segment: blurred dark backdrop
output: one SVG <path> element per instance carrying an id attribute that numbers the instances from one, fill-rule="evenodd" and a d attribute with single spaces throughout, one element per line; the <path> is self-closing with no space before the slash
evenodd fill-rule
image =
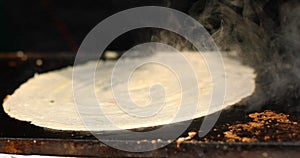
<path id="1" fill-rule="evenodd" d="M 179 1 L 177 0 L 170 1 L 162 0 L 120 0 L 91 0 L 87 1 L 55 0 L 41 0 L 37 1 L 31 0 L 0 0 L 0 17 L 1 21 L 0 28 L 0 51 L 16 51 L 20 50 L 25 51 L 41 51 L 45 52 L 66 51 L 75 51 L 87 33 L 97 24 L 109 16 L 122 10 L 134 7 L 150 5 L 161 6 L 166 6 L 186 12 L 194 0 Z M 139 40 L 137 36 L 138 31 L 131 31 L 118 38 L 110 45 L 110 49 L 127 49 L 133 46 Z M 149 35 L 144 35 L 144 39 L 149 37 Z"/>

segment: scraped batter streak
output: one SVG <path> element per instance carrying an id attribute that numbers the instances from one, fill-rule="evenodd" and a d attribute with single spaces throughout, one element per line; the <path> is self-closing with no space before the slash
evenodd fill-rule
<path id="1" fill-rule="evenodd" d="M 193 119 L 204 116 L 217 111 L 234 104 L 253 93 L 255 88 L 255 74 L 253 69 L 243 65 L 239 62 L 224 56 L 223 57 L 226 75 L 226 94 L 223 108 L 219 106 L 208 111 L 211 99 L 213 83 L 207 66 L 202 56 L 198 53 L 183 53 L 186 58 L 193 67 L 199 83 L 199 104 L 195 115 L 193 115 L 194 111 L 185 110 L 182 116 L 177 116 L 177 111 L 180 106 L 182 93 L 178 79 L 172 71 L 162 65 L 156 64 L 145 64 L 138 68 L 132 75 L 128 83 L 123 83 L 128 85 L 131 99 L 137 104 L 137 107 L 145 107 L 152 111 L 151 106 L 146 106 L 152 101 L 149 95 L 149 89 L 153 84 L 160 83 L 164 88 L 166 97 L 163 103 L 159 102 L 156 104 L 163 104 L 159 112 L 152 117 L 141 118 L 137 119 L 125 113 L 117 106 L 112 94 L 111 87 L 111 74 L 116 61 L 100 61 L 98 64 L 96 73 L 96 81 L 95 85 L 84 82 L 84 73 L 83 75 L 82 90 L 86 90 L 94 87 L 96 95 L 102 110 L 106 116 L 89 116 L 90 120 L 94 121 L 95 125 L 91 130 L 100 131 L 112 130 L 127 129 L 160 125 Z M 10 116 L 19 120 L 28 121 L 35 125 L 51 129 L 81 131 L 89 130 L 85 126 L 78 113 L 74 101 L 72 89 L 72 67 L 62 69 L 42 74 L 36 75 L 18 88 L 5 102 L 3 106 L 6 113 Z M 84 72 L 93 71 L 93 67 L 98 61 L 92 61 L 77 67 Z M 162 57 L 167 58 L 171 58 L 170 53 L 159 53 L 150 57 L 153 58 Z M 90 109 L 87 106 L 86 111 L 87 112 L 101 109 Z M 84 96 L 83 94 L 82 98 L 89 100 L 92 96 Z M 137 62 L 138 59 L 126 59 L 132 62 Z M 110 119 L 114 124 L 107 122 L 105 118 Z M 196 98 L 187 98 L 191 100 Z"/>

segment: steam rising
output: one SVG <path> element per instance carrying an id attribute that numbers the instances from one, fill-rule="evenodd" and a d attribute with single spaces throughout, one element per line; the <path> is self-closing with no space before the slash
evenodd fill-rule
<path id="1" fill-rule="evenodd" d="M 226 54 L 243 62 L 244 64 L 249 65 L 256 69 L 258 76 L 256 80 L 257 87 L 254 96 L 246 103 L 250 110 L 256 109 L 269 103 L 284 106 L 288 104 L 297 106 L 299 101 L 298 97 L 299 93 L 300 64 L 299 59 L 300 43 L 300 3 L 296 1 L 264 0 L 259 1 L 239 0 L 199 0 L 191 4 L 187 12 L 206 28 L 212 36 L 221 51 Z M 152 37 L 152 41 L 165 43 L 171 45 L 179 50 L 196 50 L 186 39 L 166 30 L 155 31 Z M 184 27 L 188 32 L 193 33 L 193 26 L 184 26 L 178 25 L 180 28 Z M 176 6 L 178 2 L 171 1 L 171 6 Z M 198 37 L 200 43 L 202 37 Z"/>

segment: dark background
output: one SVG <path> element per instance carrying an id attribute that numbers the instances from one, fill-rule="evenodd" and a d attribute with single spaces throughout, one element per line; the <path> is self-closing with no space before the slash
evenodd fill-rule
<path id="1" fill-rule="evenodd" d="M 92 28 L 103 20 L 113 14 L 126 9 L 134 7 L 151 5 L 160 6 L 167 6 L 186 12 L 188 10 L 195 0 L 177 1 L 151 0 L 120 0 L 91 0 L 87 1 L 55 0 L 25 0 L 0 0 L 0 17 L 1 21 L 0 28 L 0 51 L 31 51 L 35 52 L 40 51 L 46 52 L 65 51 L 76 51 L 76 50 L 85 36 Z M 131 31 L 117 39 L 110 45 L 109 49 L 120 50 L 127 49 L 139 42 L 143 40 L 149 40 L 149 33 L 142 31 Z M 141 34 L 141 32 L 144 34 L 142 39 L 136 34 Z"/>

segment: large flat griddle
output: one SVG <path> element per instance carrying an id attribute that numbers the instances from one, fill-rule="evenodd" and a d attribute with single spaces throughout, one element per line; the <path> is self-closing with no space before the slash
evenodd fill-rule
<path id="1" fill-rule="evenodd" d="M 161 149 L 149 152 L 141 153 L 130 153 L 121 151 L 111 148 L 97 140 L 94 136 L 87 132 L 66 131 L 50 130 L 35 126 L 28 122 L 24 122 L 11 118 L 5 114 L 2 108 L 0 110 L 0 153 L 6 153 L 29 154 L 72 156 L 92 156 L 115 157 L 144 157 L 148 156 L 157 157 L 164 157 L 168 156 L 173 157 L 194 157 L 195 155 L 205 157 L 262 157 L 266 156 L 273 157 L 299 157 L 300 144 L 294 141 L 280 142 L 268 142 L 246 143 L 239 142 L 235 143 L 206 142 L 202 141 L 183 142 L 178 149 L 175 142 Z M 25 60 L 19 57 L 15 51 L 11 53 L 0 53 L 0 68 L 1 72 L 0 83 L 0 100 L 4 99 L 7 94 L 11 94 L 18 86 L 32 76 L 36 72 L 45 72 L 64 67 L 68 65 L 72 65 L 74 60 L 74 54 L 70 53 L 26 53 L 27 59 Z M 217 129 L 219 124 L 225 124 L 234 120 L 244 121 L 247 113 L 238 108 L 223 111 L 221 116 L 216 125 Z M 202 119 L 195 121 L 187 131 L 198 129 Z M 142 142 L 147 144 L 157 145 L 158 141 L 149 140 Z M 36 59 L 42 59 L 43 63 L 40 67 L 36 63 Z M 125 143 L 129 140 L 118 140 Z M 188 135 L 185 132 L 183 136 Z"/>

